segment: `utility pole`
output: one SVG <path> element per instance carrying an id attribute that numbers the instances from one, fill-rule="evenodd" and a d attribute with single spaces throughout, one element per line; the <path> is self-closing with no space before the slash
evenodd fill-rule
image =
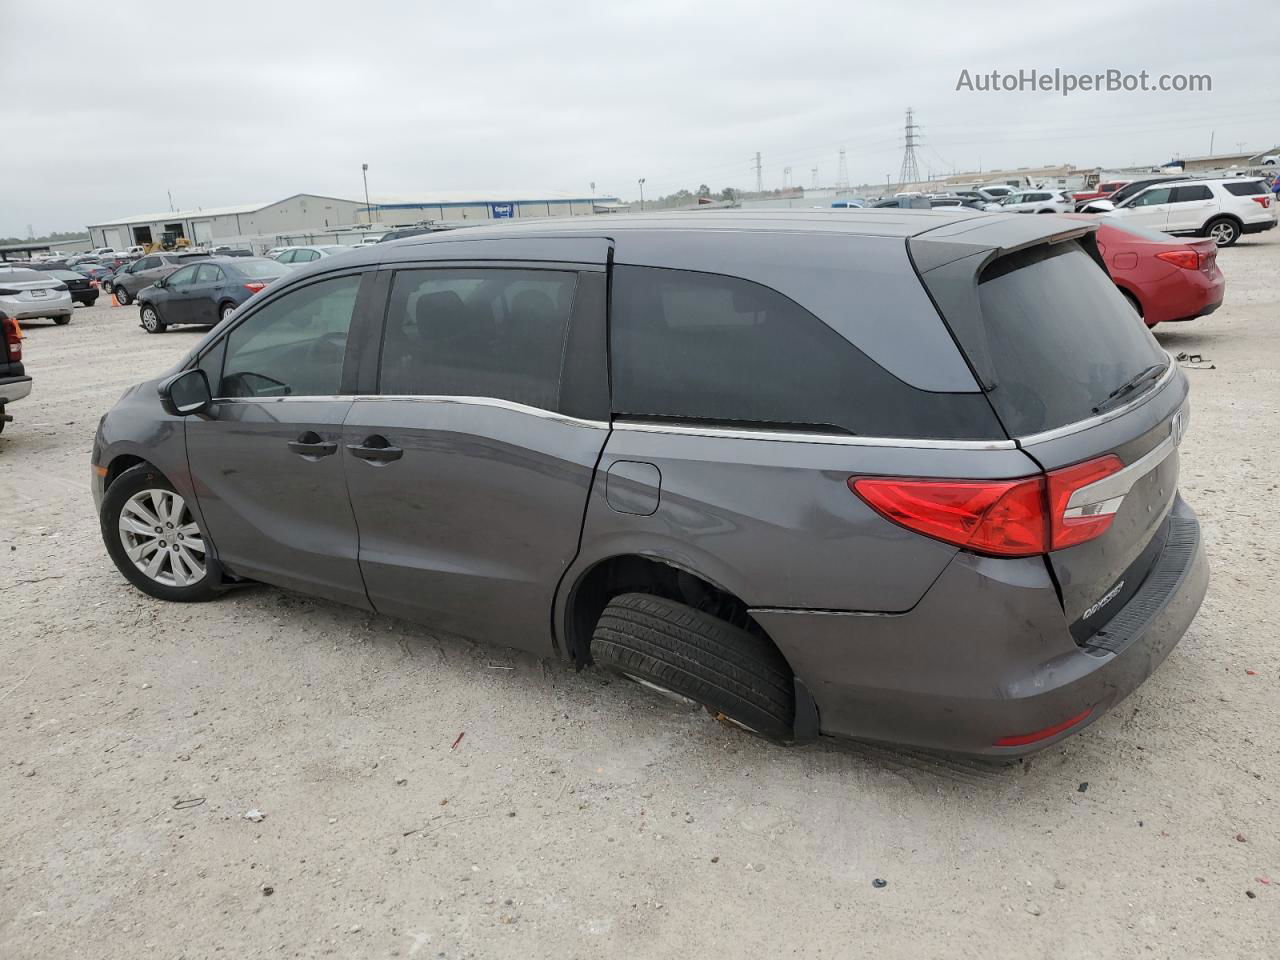
<path id="1" fill-rule="evenodd" d="M 756 193 L 763 193 L 762 167 L 761 162 L 761 154 L 758 150 L 755 154 L 754 163 L 756 174 Z"/>
<path id="2" fill-rule="evenodd" d="M 368 222 L 372 225 L 371 205 L 369 200 L 369 196 L 367 180 L 368 163 L 362 163 L 362 174 L 364 185 L 364 190 L 366 198 L 366 217 Z"/>
<path id="3" fill-rule="evenodd" d="M 899 178 L 899 182 L 902 188 L 909 184 L 915 184 L 920 178 L 916 154 L 916 149 L 919 144 L 919 126 L 914 123 L 912 107 L 907 107 L 904 131 L 905 138 L 904 153 Z"/>
<path id="4" fill-rule="evenodd" d="M 1208 154 L 1211 156 L 1213 155 L 1214 147 L 1214 140 L 1216 135 L 1216 131 L 1211 131 L 1211 136 Z"/>
<path id="5" fill-rule="evenodd" d="M 838 154 L 838 167 L 836 181 L 835 185 L 838 190 L 846 190 L 850 188 L 845 147 L 840 147 Z"/>
<path id="6" fill-rule="evenodd" d="M 815 166 L 811 168 L 812 185 L 812 189 L 817 190 L 819 187 L 819 168 Z"/>
<path id="7" fill-rule="evenodd" d="M 638 180 L 640 195 L 640 208 L 643 213 L 644 207 L 644 190 L 645 178 L 638 178 Z"/>
<path id="8" fill-rule="evenodd" d="M 176 208 L 173 201 L 172 196 L 171 190 L 167 190 L 167 194 L 169 203 L 170 211 L 172 212 L 176 212 Z"/>
<path id="9" fill-rule="evenodd" d="M 784 180 L 784 189 L 789 187 L 792 169 L 789 165 L 783 168 Z"/>

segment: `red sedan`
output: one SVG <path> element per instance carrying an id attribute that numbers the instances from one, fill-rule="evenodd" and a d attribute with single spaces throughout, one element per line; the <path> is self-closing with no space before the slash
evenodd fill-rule
<path id="1" fill-rule="evenodd" d="M 1097 235 L 1098 246 L 1112 279 L 1133 305 L 1148 327 L 1164 322 L 1189 320 L 1213 313 L 1223 302 L 1226 281 L 1216 262 L 1218 248 L 1212 239 L 1180 239 L 1147 228 L 1118 224 L 1102 220 Z"/>

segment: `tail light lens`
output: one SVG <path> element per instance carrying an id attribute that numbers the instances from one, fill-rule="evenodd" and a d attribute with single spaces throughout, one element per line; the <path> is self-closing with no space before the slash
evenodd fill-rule
<path id="1" fill-rule="evenodd" d="M 881 515 L 907 529 L 980 554 L 1008 557 L 1031 556 L 1069 547 L 1101 536 L 1109 527 L 1124 497 L 1071 502 L 1076 492 L 1124 468 L 1117 456 L 1108 456 L 1050 472 L 1044 476 L 992 481 L 923 479 L 884 477 L 849 477 L 848 484 L 851 490 Z"/>
<path id="2" fill-rule="evenodd" d="M 259 292 L 267 286 L 266 282 L 257 281 L 253 281 L 244 284 L 244 288 L 252 293 Z"/>
<path id="3" fill-rule="evenodd" d="M 1048 513 L 1050 522 L 1050 546 L 1052 550 L 1059 550 L 1096 538 L 1107 531 L 1124 497 L 1107 497 L 1104 490 L 1097 498 L 1084 496 L 1074 504 L 1070 503 L 1077 492 L 1123 469 L 1123 463 L 1114 454 L 1049 472 L 1047 476 Z"/>
<path id="4" fill-rule="evenodd" d="M 1183 269 L 1192 270 L 1200 269 L 1201 263 L 1201 256 L 1194 250 L 1172 250 L 1157 253 L 1155 258 L 1174 265 Z"/>
<path id="5" fill-rule="evenodd" d="M 1250 198 L 1264 208 L 1269 208 L 1271 203 L 1271 197 L 1266 195 L 1261 196 L 1251 196 Z"/>
<path id="6" fill-rule="evenodd" d="M 22 349 L 21 342 L 23 335 L 18 321 L 10 317 L 0 317 L 0 326 L 3 330 L 6 347 L 6 356 L 9 361 L 20 361 L 22 357 Z"/>

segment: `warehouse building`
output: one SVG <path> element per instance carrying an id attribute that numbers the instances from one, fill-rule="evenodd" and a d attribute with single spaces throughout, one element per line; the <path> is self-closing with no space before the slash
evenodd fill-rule
<path id="1" fill-rule="evenodd" d="M 89 226 L 91 246 L 120 249 L 162 241 L 167 237 L 170 244 L 182 238 L 191 246 L 229 245 L 261 252 L 273 246 L 291 243 L 358 243 L 362 235 L 383 228 L 429 220 L 480 222 L 507 219 L 590 215 L 618 210 L 619 198 L 551 194 L 545 192 L 482 194 L 447 193 L 378 199 L 366 206 L 365 202 L 310 194 L 298 194 L 272 204 L 254 204 L 217 208 L 202 208 L 131 216 Z"/>
<path id="2" fill-rule="evenodd" d="M 310 194 L 297 194 L 274 203 L 212 208 L 201 208 L 133 216 L 88 226 L 92 245 L 121 249 L 160 241 L 167 233 L 171 241 L 183 238 L 192 246 L 223 244 L 237 246 L 270 245 L 276 235 L 302 229 L 324 229 L 352 223 L 364 217 L 365 205 L 356 201 Z"/>
<path id="3" fill-rule="evenodd" d="M 611 211 L 617 208 L 619 198 L 611 196 L 577 196 L 565 193 L 556 194 L 543 191 L 506 193 L 482 195 L 463 193 L 440 193 L 403 197 L 380 197 L 372 203 L 373 220 L 387 226 L 414 223 L 425 220 L 478 221 L 543 217 L 579 216 Z"/>

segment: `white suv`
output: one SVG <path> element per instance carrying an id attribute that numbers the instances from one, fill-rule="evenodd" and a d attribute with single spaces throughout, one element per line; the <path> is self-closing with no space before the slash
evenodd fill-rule
<path id="1" fill-rule="evenodd" d="M 1209 236 L 1220 246 L 1231 246 L 1244 234 L 1269 230 L 1277 226 L 1277 213 L 1275 203 L 1264 181 L 1256 178 L 1231 178 L 1165 182 L 1153 185 L 1129 198 L 1104 215 L 1175 235 Z"/>
<path id="2" fill-rule="evenodd" d="M 1073 202 L 1059 191 L 1046 189 L 1030 189 L 1019 192 L 1012 193 L 997 202 L 987 204 L 984 209 L 991 211 L 1028 213 L 1068 213 L 1074 210 Z"/>

